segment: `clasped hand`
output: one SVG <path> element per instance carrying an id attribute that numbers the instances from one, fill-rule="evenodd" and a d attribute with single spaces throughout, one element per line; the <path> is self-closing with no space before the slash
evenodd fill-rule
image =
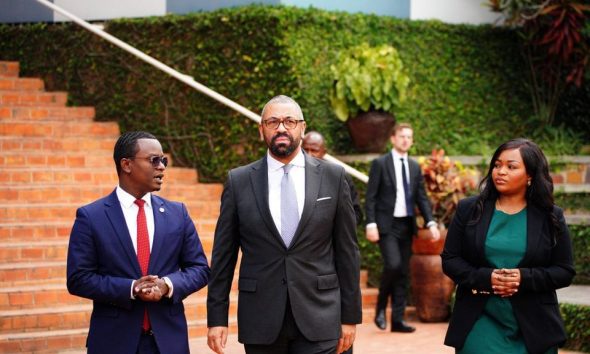
<path id="1" fill-rule="evenodd" d="M 135 297 L 145 301 L 155 302 L 160 301 L 160 299 L 168 293 L 169 289 L 165 281 L 157 276 L 155 275 L 146 275 L 136 280 L 133 285 L 133 294 Z"/>
<path id="2" fill-rule="evenodd" d="M 521 280 L 521 275 L 519 269 L 506 269 L 494 269 L 491 275 L 491 283 L 494 294 L 498 295 L 502 297 L 509 297 L 515 294 L 518 290 Z"/>

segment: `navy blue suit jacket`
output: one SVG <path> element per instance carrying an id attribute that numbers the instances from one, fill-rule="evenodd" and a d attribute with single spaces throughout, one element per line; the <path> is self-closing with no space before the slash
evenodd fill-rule
<path id="1" fill-rule="evenodd" d="M 67 262 L 67 286 L 70 293 L 93 300 L 93 308 L 87 342 L 88 353 L 135 353 L 140 339 L 144 309 L 147 308 L 156 341 L 161 351 L 167 353 L 188 353 L 188 331 L 182 300 L 208 283 L 209 267 L 194 225 L 183 204 L 169 201 L 152 194 L 155 229 L 148 274 L 169 278 L 173 285 L 173 296 L 157 302 L 147 302 L 131 299 L 131 282 L 141 277 L 141 271 L 117 195 L 114 190 L 110 195 L 78 209 L 75 222 L 70 237 Z"/>

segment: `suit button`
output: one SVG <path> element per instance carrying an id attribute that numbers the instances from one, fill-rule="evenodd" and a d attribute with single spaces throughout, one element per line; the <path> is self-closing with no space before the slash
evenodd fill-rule
<path id="1" fill-rule="evenodd" d="M 281 282 L 283 285 L 286 284 L 286 280 L 283 278 L 281 281 Z"/>

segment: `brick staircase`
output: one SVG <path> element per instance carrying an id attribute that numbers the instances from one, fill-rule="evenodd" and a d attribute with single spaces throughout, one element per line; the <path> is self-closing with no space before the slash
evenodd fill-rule
<path id="1" fill-rule="evenodd" d="M 0 353 L 48 353 L 80 351 L 84 348 L 92 305 L 91 301 L 70 295 L 65 286 L 66 257 L 69 234 L 78 207 L 110 193 L 118 181 L 112 159 L 112 149 L 120 132 L 116 122 L 94 122 L 94 107 L 66 107 L 67 94 L 63 92 L 45 92 L 43 80 L 19 77 L 19 65 L 14 62 L 0 62 L 0 323 Z M 214 229 L 219 210 L 221 184 L 199 184 L 196 171 L 192 169 L 169 167 L 166 172 L 166 180 L 160 195 L 170 199 L 184 202 L 194 220 L 206 253 L 210 258 Z M 203 336 L 206 332 L 206 288 L 184 300 L 190 337 Z M 375 290 L 363 287 L 363 302 L 370 312 L 375 304 Z M 230 316 L 230 330 L 235 333 L 236 295 L 233 292 Z M 366 273 L 362 272 L 362 284 L 366 284 Z"/>

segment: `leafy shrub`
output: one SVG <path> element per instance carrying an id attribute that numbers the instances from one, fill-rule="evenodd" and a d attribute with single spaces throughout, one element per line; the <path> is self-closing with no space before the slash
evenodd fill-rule
<path id="1" fill-rule="evenodd" d="M 570 304 L 560 304 L 560 311 L 563 318 L 568 338 L 564 348 L 584 352 L 590 352 L 590 306 Z"/>

